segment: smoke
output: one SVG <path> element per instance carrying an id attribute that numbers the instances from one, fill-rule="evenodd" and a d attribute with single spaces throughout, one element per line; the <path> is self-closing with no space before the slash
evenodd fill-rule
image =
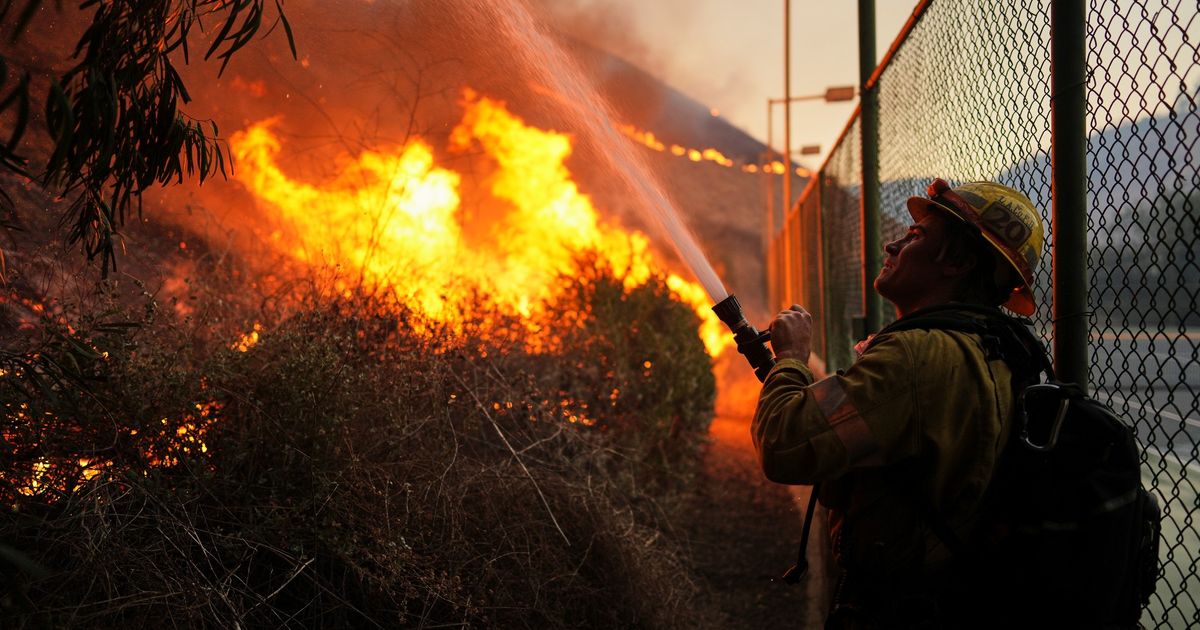
<path id="1" fill-rule="evenodd" d="M 640 34 L 637 24 L 629 11 L 610 0 L 530 0 L 535 11 L 563 35 L 619 56 L 655 74 L 661 74 L 666 68 L 665 59 L 653 52 L 652 48 Z"/>
<path id="2" fill-rule="evenodd" d="M 684 0 L 661 0 L 653 2 L 640 2 L 628 0 L 530 0 L 536 9 L 565 36 L 618 56 L 659 77 L 678 77 L 683 70 L 676 60 L 679 42 L 692 42 L 692 46 L 704 46 L 693 35 L 691 25 L 697 17 L 695 3 Z M 670 30 L 648 34 L 643 27 L 643 23 L 658 24 L 670 24 Z"/>

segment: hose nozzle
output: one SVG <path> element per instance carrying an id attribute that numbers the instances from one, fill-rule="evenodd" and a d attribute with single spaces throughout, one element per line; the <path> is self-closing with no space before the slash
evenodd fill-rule
<path id="1" fill-rule="evenodd" d="M 760 381 L 765 381 L 766 376 L 775 364 L 775 357 L 765 343 L 771 338 L 769 331 L 758 331 L 745 318 L 742 307 L 736 296 L 731 294 L 711 308 L 719 319 L 728 326 L 733 333 L 738 352 L 744 355 Z"/>

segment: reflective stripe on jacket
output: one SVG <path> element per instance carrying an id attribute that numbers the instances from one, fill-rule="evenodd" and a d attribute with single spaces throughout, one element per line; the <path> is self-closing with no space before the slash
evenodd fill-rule
<path id="1" fill-rule="evenodd" d="M 967 533 L 977 516 L 983 491 L 990 481 L 1007 436 L 1012 399 L 1009 368 L 998 358 L 988 361 L 979 336 L 955 331 L 910 330 L 881 335 L 853 366 L 818 382 L 800 361 L 781 359 L 764 382 L 751 431 L 766 477 L 779 483 L 806 484 L 821 482 L 820 501 L 829 511 L 835 556 L 840 566 L 881 579 L 902 579 L 949 560 L 949 554 L 922 522 L 931 511 L 960 535 Z"/>

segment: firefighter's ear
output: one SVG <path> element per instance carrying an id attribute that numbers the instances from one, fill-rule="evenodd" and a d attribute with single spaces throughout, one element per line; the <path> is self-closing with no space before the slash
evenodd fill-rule
<path id="1" fill-rule="evenodd" d="M 964 252 L 961 256 L 955 257 L 945 256 L 941 262 L 941 272 L 944 277 L 957 280 L 964 278 L 971 273 L 978 263 L 978 259 L 976 254 L 972 252 Z"/>

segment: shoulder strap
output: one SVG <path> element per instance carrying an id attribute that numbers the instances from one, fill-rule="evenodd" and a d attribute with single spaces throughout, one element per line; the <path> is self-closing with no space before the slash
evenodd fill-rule
<path id="1" fill-rule="evenodd" d="M 1036 381 L 1039 374 L 1045 373 L 1049 380 L 1056 380 L 1051 362 L 1042 343 L 1030 330 L 1031 320 L 1008 315 L 998 308 L 973 304 L 952 302 L 918 310 L 897 320 L 882 329 L 867 347 L 872 346 L 881 335 L 915 329 L 934 330 L 950 330 L 979 335 L 990 352 L 994 352 L 1007 363 L 1014 373 L 1022 375 L 1022 380 Z"/>

